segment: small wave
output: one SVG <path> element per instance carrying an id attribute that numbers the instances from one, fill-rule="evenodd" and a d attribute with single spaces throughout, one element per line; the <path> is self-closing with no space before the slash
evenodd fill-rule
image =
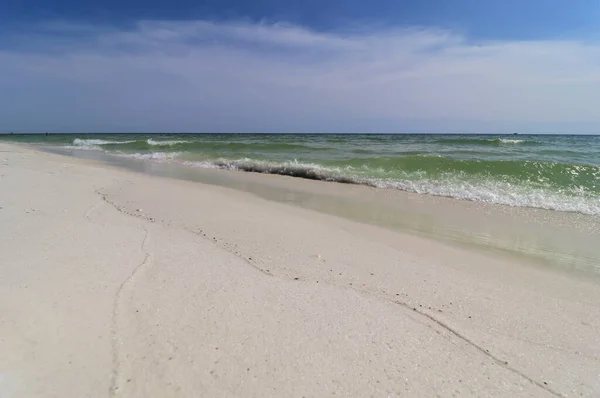
<path id="1" fill-rule="evenodd" d="M 79 145 L 97 146 L 104 145 L 101 149 L 107 150 L 114 143 L 116 154 L 142 160 L 162 162 L 176 161 L 190 166 L 282 175 L 317 180 L 363 185 L 489 203 L 600 215 L 600 192 L 598 188 L 600 180 L 600 167 L 592 165 L 516 160 L 457 159 L 449 157 L 410 153 L 410 156 L 398 156 L 328 160 L 324 162 L 259 160 L 249 153 L 246 149 L 274 145 L 265 143 L 219 143 L 188 141 L 155 141 L 150 139 L 135 141 L 127 146 L 125 141 L 79 140 Z M 520 139 L 487 137 L 469 140 L 486 145 L 506 145 L 523 144 L 526 140 Z M 210 149 L 228 147 L 229 155 L 223 154 L 219 159 L 189 151 L 197 146 Z M 241 146 L 244 151 L 234 156 L 232 145 L 236 153 Z M 465 139 L 461 139 L 456 142 L 464 143 Z M 355 148 L 362 151 L 368 148 Z M 191 161 L 194 157 L 200 161 Z"/>
<path id="2" fill-rule="evenodd" d="M 114 154 L 121 156 L 133 158 L 141 160 L 147 160 L 162 161 L 171 160 L 176 158 L 181 155 L 181 152 L 163 152 L 139 153 L 127 153 L 117 152 Z"/>
<path id="3" fill-rule="evenodd" d="M 597 198 L 585 195 L 575 195 L 537 187 L 531 187 L 526 184 L 519 186 L 509 183 L 495 180 L 473 182 L 465 181 L 454 175 L 448 175 L 444 181 L 426 179 L 413 181 L 409 180 L 374 180 L 370 185 L 380 188 L 388 188 L 429 195 L 447 197 L 464 200 L 504 205 L 515 207 L 525 207 L 567 212 L 572 212 L 591 215 L 600 215 L 600 202 Z"/>
<path id="4" fill-rule="evenodd" d="M 353 183 L 358 184 L 362 182 L 357 180 L 353 176 L 345 175 L 343 168 L 328 167 L 311 163 L 304 163 L 295 161 L 285 162 L 276 162 L 262 161 L 245 158 L 238 160 L 219 159 L 199 162 L 186 162 L 185 164 L 198 167 L 213 168 L 269 174 L 276 174 L 315 180 L 346 183 Z"/>
<path id="5" fill-rule="evenodd" d="M 76 146 L 96 146 L 110 144 L 126 144 L 136 142 L 131 140 L 127 141 L 111 141 L 96 139 L 81 139 L 77 138 L 73 140 L 73 145 Z"/>
<path id="6" fill-rule="evenodd" d="M 496 146 L 506 144 L 518 144 L 535 145 L 540 142 L 533 140 L 520 139 L 498 138 L 490 138 L 486 139 L 478 138 L 464 138 L 442 138 L 435 141 L 433 143 L 444 144 L 473 145 L 492 146 L 492 145 Z"/>
<path id="7" fill-rule="evenodd" d="M 298 151 L 328 151 L 332 148 L 326 147 L 304 145 L 300 143 L 270 142 L 246 142 L 232 141 L 230 142 L 196 142 L 195 145 L 203 149 L 214 150 L 233 151 L 242 153 L 246 151 L 248 152 L 257 151 L 265 152 Z"/>
<path id="8" fill-rule="evenodd" d="M 181 144 L 189 143 L 189 141 L 179 140 L 156 141 L 152 139 L 147 139 L 146 143 L 151 146 L 170 146 L 174 145 Z"/>
<path id="9" fill-rule="evenodd" d="M 525 182 L 519 185 L 506 181 L 491 179 L 479 179 L 465 180 L 461 173 L 446 173 L 438 178 L 430 178 L 422 174 L 409 173 L 393 178 L 376 178 L 366 175 L 361 175 L 359 170 L 352 167 L 330 167 L 312 163 L 292 162 L 276 162 L 260 161 L 247 158 L 236 160 L 221 159 L 184 163 L 190 166 L 283 175 L 308 179 L 353 184 L 359 184 L 378 188 L 393 189 L 422 194 L 455 198 L 457 199 L 522 207 L 527 207 L 595 215 L 600 215 L 600 202 L 596 196 L 570 190 L 555 191 L 549 187 L 535 186 Z"/>
<path id="10" fill-rule="evenodd" d="M 130 151 L 135 151 L 152 150 L 158 148 L 164 148 L 164 150 L 197 151 L 213 151 L 217 152 L 222 151 L 244 153 L 244 152 L 263 151 L 273 152 L 280 151 L 308 151 L 312 152 L 319 151 L 327 151 L 331 148 L 287 143 L 270 142 L 240 142 L 232 141 L 226 142 L 205 140 L 207 141 L 191 140 L 157 140 L 150 138 L 145 140 L 129 141 L 84 140 L 90 145 L 100 146 L 104 149 L 109 150 L 121 150 L 126 149 Z"/>
<path id="11" fill-rule="evenodd" d="M 526 140 L 512 139 L 505 139 L 499 138 L 497 139 L 493 139 L 489 141 L 496 142 L 497 142 L 505 144 L 519 144 L 528 142 Z"/>
<path id="12" fill-rule="evenodd" d="M 103 149 L 99 146 L 93 145 L 64 145 L 59 147 L 63 149 L 78 150 L 97 150 L 101 151 Z"/>
<path id="13" fill-rule="evenodd" d="M 63 148 L 69 149 L 88 150 L 102 150 L 101 145 L 121 145 L 133 143 L 136 141 L 112 141 L 97 139 L 85 139 L 75 138 L 72 143 L 72 145 L 63 146 Z"/>

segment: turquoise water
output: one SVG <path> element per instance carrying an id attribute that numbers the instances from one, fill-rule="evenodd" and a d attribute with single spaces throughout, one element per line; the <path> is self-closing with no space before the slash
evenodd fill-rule
<path id="1" fill-rule="evenodd" d="M 336 182 L 362 184 L 385 189 L 394 189 L 482 202 L 600 215 L 600 136 L 484 135 L 339 135 L 193 134 L 146 135 L 142 134 L 66 134 L 62 135 L 0 135 L 0 141 L 20 142 L 78 150 L 103 151 L 111 154 L 154 162 L 180 163 L 190 167 L 217 168 L 284 175 Z"/>

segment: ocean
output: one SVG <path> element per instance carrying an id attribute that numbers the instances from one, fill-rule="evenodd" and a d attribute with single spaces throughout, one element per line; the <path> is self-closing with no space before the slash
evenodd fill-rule
<path id="1" fill-rule="evenodd" d="M 362 134 L 65 134 L 37 135 L 1 135 L 0 141 L 26 143 L 70 150 L 100 151 L 109 154 L 152 162 L 173 163 L 195 168 L 214 168 L 284 175 L 301 178 L 351 184 L 362 184 L 383 189 L 390 189 L 473 201 L 595 215 L 600 215 L 600 136 L 544 135 L 461 135 L 404 134 L 386 135 Z"/>

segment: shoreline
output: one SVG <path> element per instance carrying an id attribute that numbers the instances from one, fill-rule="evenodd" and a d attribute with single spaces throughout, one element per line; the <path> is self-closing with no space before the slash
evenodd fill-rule
<path id="1" fill-rule="evenodd" d="M 325 395 L 422 396 L 457 394 L 463 396 L 592 396 L 600 391 L 600 345 L 595 332 L 600 329 L 600 287 L 597 279 L 516 264 L 506 258 L 437 242 L 402 231 L 364 223 L 307 208 L 313 184 L 303 184 L 304 206 L 286 204 L 227 187 L 131 172 L 93 162 L 0 143 L 0 187 L 5 194 L 0 199 L 0 270 L 3 276 L 0 282 L 0 335 L 6 336 L 0 345 L 0 392 L 8 396 L 113 396 L 144 397 L 151 393 L 169 396 L 321 396 Z M 335 196 L 338 188 L 328 186 L 326 194 Z M 243 176 L 248 184 L 264 179 Z M 275 184 L 287 185 L 280 177 Z M 356 198 L 366 191 L 355 190 Z"/>
<path id="2" fill-rule="evenodd" d="M 418 235 L 444 243 L 503 256 L 518 262 L 532 262 L 542 266 L 573 271 L 600 277 L 600 251 L 596 243 L 600 238 L 600 217 L 578 213 L 489 203 L 354 184 L 308 179 L 283 175 L 242 171 L 200 168 L 168 162 L 155 162 L 107 154 L 101 151 L 69 150 L 45 147 L 42 151 L 71 157 L 96 160 L 103 164 L 141 173 L 225 187 L 251 193 L 264 199 L 333 215 L 363 223 Z"/>
<path id="3" fill-rule="evenodd" d="M 232 169 L 329 181 L 336 181 L 431 195 L 520 207 L 538 208 L 600 216 L 596 181 L 599 169 L 594 149 L 598 143 L 594 138 L 575 140 L 571 137 L 518 140 L 489 139 L 481 135 L 460 135 L 457 139 L 434 135 L 395 135 L 371 137 L 364 135 L 346 139 L 294 134 L 279 138 L 253 134 L 237 135 L 174 135 L 172 139 L 166 136 L 146 134 L 104 134 L 80 135 L 68 135 L 39 139 L 24 136 L 14 141 L 53 147 L 76 153 L 80 150 L 95 150 L 116 156 L 151 160 L 157 162 L 166 161 L 195 167 Z"/>

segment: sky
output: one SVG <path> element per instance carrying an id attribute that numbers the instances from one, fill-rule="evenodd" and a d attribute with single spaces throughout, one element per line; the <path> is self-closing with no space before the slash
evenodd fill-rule
<path id="1" fill-rule="evenodd" d="M 364 132 L 593 133 L 600 134 L 600 0 L 488 0 L 377 0 L 373 1 L 205 0 L 143 1 L 7 0 L 0 2 L 0 131 L 31 132 Z"/>

